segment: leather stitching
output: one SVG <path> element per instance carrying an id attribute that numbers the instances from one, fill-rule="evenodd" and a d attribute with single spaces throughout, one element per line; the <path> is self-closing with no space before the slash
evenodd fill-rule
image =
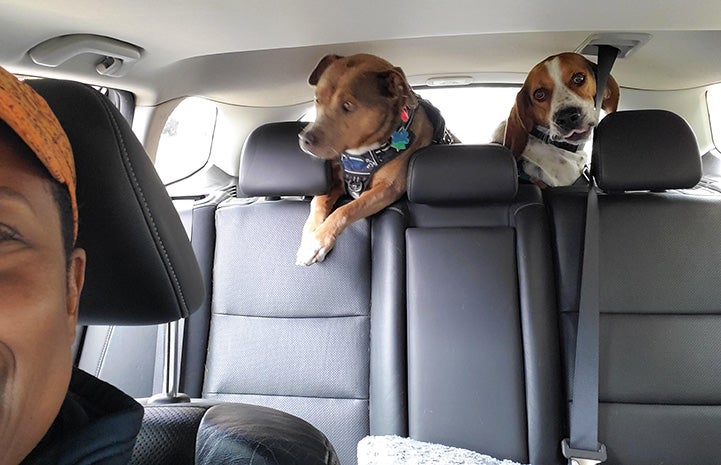
<path id="1" fill-rule="evenodd" d="M 185 313 L 189 313 L 187 304 L 184 297 L 183 292 L 173 266 L 158 230 L 151 211 L 148 205 L 141 187 L 137 180 L 134 170 L 127 151 L 124 139 L 114 116 L 108 108 L 109 103 L 100 98 L 97 94 L 93 93 L 94 97 L 99 100 L 102 105 L 106 109 L 106 113 L 112 123 L 115 134 L 118 140 L 125 164 L 128 171 L 135 191 L 141 203 L 147 219 L 151 227 L 151 231 L 159 248 L 167 270 L 173 282 L 177 297 L 180 299 L 181 306 Z"/>

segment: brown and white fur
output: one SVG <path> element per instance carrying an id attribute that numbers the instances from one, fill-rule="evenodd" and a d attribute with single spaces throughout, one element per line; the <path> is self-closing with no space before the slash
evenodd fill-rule
<path id="1" fill-rule="evenodd" d="M 578 179 L 589 159 L 583 149 L 598 121 L 594 102 L 596 91 L 596 64 L 577 53 L 562 53 L 547 58 L 535 66 L 529 73 L 506 122 L 501 124 L 493 136 L 493 141 L 505 145 L 521 163 L 522 169 L 540 187 L 569 185 Z M 613 77 L 609 76 L 601 107 L 608 113 L 616 111 L 619 99 L 619 86 Z M 576 152 L 564 149 L 530 134 L 534 127 L 547 134 L 550 142 L 565 143 L 578 148 Z"/>
<path id="2" fill-rule="evenodd" d="M 315 87 L 316 120 L 299 134 L 299 143 L 302 150 L 319 158 L 333 160 L 333 184 L 328 194 L 313 198 L 296 259 L 297 264 L 306 266 L 323 261 L 344 229 L 356 220 L 369 216 L 398 200 L 406 191 L 407 167 L 410 155 L 417 149 L 431 144 L 433 127 L 410 87 L 402 70 L 377 56 L 360 54 L 346 57 L 329 55 L 320 60 L 309 78 L 309 84 Z M 410 145 L 394 159 L 383 165 L 375 172 L 367 189 L 356 199 L 332 211 L 337 200 L 345 191 L 342 166 L 339 161 L 342 153 L 361 154 L 381 146 L 402 123 L 401 114 L 404 109 L 416 110 L 410 130 L 416 135 Z"/>

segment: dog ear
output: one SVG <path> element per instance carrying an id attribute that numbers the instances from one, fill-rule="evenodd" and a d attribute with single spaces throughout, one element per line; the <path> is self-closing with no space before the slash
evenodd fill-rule
<path id="1" fill-rule="evenodd" d="M 504 145 L 509 148 L 515 157 L 519 158 L 526 146 L 528 139 L 528 135 L 534 123 L 533 119 L 530 114 L 530 97 L 525 85 L 518 93 L 516 97 L 516 102 L 513 107 L 506 123 L 504 141 Z"/>
<path id="2" fill-rule="evenodd" d="M 619 86 L 617 82 L 613 77 L 614 76 L 609 75 L 608 81 L 605 89 L 602 104 L 602 109 L 607 113 L 611 113 L 617 111 L 620 95 L 620 90 Z"/>
<path id="3" fill-rule="evenodd" d="M 338 55 L 330 54 L 323 57 L 316 66 L 316 67 L 310 75 L 308 81 L 311 86 L 315 86 L 318 82 L 320 77 L 330 64 L 343 57 Z"/>
<path id="4" fill-rule="evenodd" d="M 418 101 L 416 96 L 408 83 L 405 75 L 403 71 L 400 67 L 396 67 L 391 70 L 378 73 L 379 82 L 381 94 L 385 96 L 401 98 L 405 100 L 405 106 L 413 108 L 417 107 Z"/>

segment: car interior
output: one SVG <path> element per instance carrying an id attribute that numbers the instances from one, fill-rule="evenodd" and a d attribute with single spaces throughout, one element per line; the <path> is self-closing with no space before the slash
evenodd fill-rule
<path id="1" fill-rule="evenodd" d="M 721 158 L 716 146 L 721 127 L 721 3 L 593 2 L 413 2 L 245 2 L 41 0 L 33 3 L 9 0 L 0 16 L 0 65 L 27 81 L 47 101 L 68 134 L 76 158 L 80 212 L 79 246 L 88 250 L 88 266 L 75 351 L 76 366 L 124 391 L 144 404 L 145 416 L 131 464 L 239 463 L 376 465 L 410 463 L 635 464 L 718 464 L 721 434 Z M 414 92 L 436 105 L 460 143 L 423 147 L 409 158 L 406 195 L 376 214 L 349 224 L 323 262 L 299 267 L 295 259 L 312 198 L 330 190 L 333 165 L 301 150 L 298 135 L 317 115 L 308 75 L 325 55 L 375 54 L 401 68 Z M 493 131 L 509 114 L 528 72 L 545 57 L 574 51 L 599 64 L 606 45 L 619 52 L 607 66 L 620 87 L 619 110 L 603 115 L 586 147 L 588 168 L 574 185 L 544 188 L 519 176 L 519 165 L 508 147 L 492 142 Z M 416 447 L 441 445 L 482 454 L 494 462 L 458 462 L 436 451 L 416 462 L 383 448 L 367 450 L 358 445 L 367 437 L 406 438 Z"/>

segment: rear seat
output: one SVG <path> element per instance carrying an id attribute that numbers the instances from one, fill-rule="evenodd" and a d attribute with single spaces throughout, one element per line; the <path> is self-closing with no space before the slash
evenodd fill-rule
<path id="1" fill-rule="evenodd" d="M 302 123 L 274 123 L 260 127 L 249 136 L 243 152 L 239 190 L 250 197 L 230 198 L 192 214 L 185 210 L 186 229 L 192 224 L 194 247 L 204 274 L 212 272 L 211 315 L 199 310 L 188 323 L 197 330 L 185 334 L 181 390 L 195 397 L 259 404 L 290 412 L 312 423 L 327 435 L 344 464 L 356 463 L 356 443 L 366 435 L 394 434 L 471 449 L 498 457 L 537 464 L 558 463 L 563 420 L 561 412 L 560 363 L 547 222 L 536 186 L 518 186 L 510 153 L 498 146 L 431 147 L 414 159 L 409 180 L 410 203 L 389 208 L 370 219 L 356 222 L 344 233 L 325 262 L 302 269 L 293 263 L 309 204 L 304 197 L 328 190 L 328 166 L 301 153 L 296 142 Z M 439 269 L 428 268 L 427 262 L 449 264 Z M 214 227 L 207 224 L 214 213 Z M 406 292 L 406 269 L 410 288 Z M 439 327 L 448 338 L 438 336 Z"/>
<path id="2" fill-rule="evenodd" d="M 203 394 L 204 398 L 259 404 L 290 412 L 310 422 L 326 434 L 334 446 L 342 463 L 351 464 L 356 462 L 356 443 L 370 432 L 373 411 L 388 412 L 389 420 L 381 419 L 379 429 L 386 433 L 402 434 L 403 420 L 398 412 L 404 412 L 404 386 L 389 387 L 388 383 L 399 382 L 403 373 L 400 360 L 375 356 L 370 349 L 372 319 L 396 324 L 400 321 L 401 303 L 397 293 L 404 288 L 401 256 L 372 257 L 371 241 L 380 241 L 392 246 L 393 224 L 400 224 L 395 218 L 399 213 L 389 209 L 373 219 L 355 222 L 340 236 L 334 249 L 323 263 L 304 268 L 295 265 L 295 256 L 304 222 L 309 212 L 309 202 L 302 197 L 327 192 L 331 173 L 326 163 L 309 157 L 298 149 L 297 136 L 303 126 L 300 122 L 268 124 L 257 129 L 248 138 L 242 155 L 239 189 L 243 194 L 260 198 L 234 198 L 221 203 L 216 212 L 216 231 L 212 310 Z M 377 339 L 399 344 L 391 328 L 385 327 L 387 334 L 378 334 Z M 376 371 L 393 376 L 380 380 L 371 387 L 370 380 Z M 372 407 L 369 401 L 371 388 L 384 393 Z M 400 244 L 402 229 L 398 226 L 395 233 Z"/>
<path id="3" fill-rule="evenodd" d="M 409 222 L 406 234 L 408 301 L 408 400 L 409 436 L 415 439 L 469 449 L 500 458 L 539 465 L 561 462 L 559 445 L 562 438 L 561 367 L 555 296 L 553 285 L 549 227 L 538 187 L 526 185 L 518 187 L 515 161 L 508 150 L 498 145 L 478 146 L 431 146 L 413 155 L 408 177 Z"/>
<path id="4" fill-rule="evenodd" d="M 293 261 L 309 206 L 306 197 L 327 190 L 328 167 L 304 155 L 296 147 L 302 123 L 274 123 L 258 128 L 247 140 L 241 164 L 240 191 L 259 198 L 232 198 L 207 208 L 200 217 L 212 220 L 192 238 L 204 272 L 212 273 L 212 298 L 207 313 L 194 315 L 194 336 L 185 341 L 182 389 L 194 396 L 267 405 L 298 415 L 322 430 L 334 445 L 343 464 L 355 463 L 356 442 L 367 434 L 394 434 L 471 449 L 498 457 L 536 464 L 561 463 L 559 441 L 567 434 L 561 397 L 563 380 L 570 399 L 586 189 L 573 187 L 544 190 L 544 198 L 553 223 L 550 231 L 538 188 L 517 184 L 507 151 L 497 146 L 434 146 L 415 154 L 409 173 L 409 201 L 351 225 L 324 263 L 301 269 Z M 594 170 L 605 195 L 601 195 L 601 376 L 600 439 L 608 446 L 609 463 L 715 463 L 721 442 L 721 386 L 716 355 L 721 344 L 721 320 L 717 318 L 721 296 L 721 242 L 717 239 L 721 218 L 721 197 L 682 192 L 617 192 L 628 190 L 661 190 L 693 186 L 700 175 L 695 141 L 687 126 L 665 112 L 618 112 L 606 117 L 598 130 Z M 696 232 L 694 241 L 688 240 L 689 227 Z M 562 371 L 558 343 L 564 347 Z"/>
<path id="5" fill-rule="evenodd" d="M 604 194 L 599 195 L 600 366 L 599 440 L 607 446 L 609 464 L 718 463 L 721 452 L 721 378 L 719 367 L 721 348 L 721 235 L 721 196 L 681 189 L 693 187 L 701 176 L 700 160 L 694 134 L 680 117 L 658 110 L 617 112 L 606 116 L 597 129 L 593 158 L 593 173 Z M 553 221 L 566 384 L 570 403 L 577 317 L 580 261 L 584 231 L 585 189 L 563 188 L 544 192 Z"/>

